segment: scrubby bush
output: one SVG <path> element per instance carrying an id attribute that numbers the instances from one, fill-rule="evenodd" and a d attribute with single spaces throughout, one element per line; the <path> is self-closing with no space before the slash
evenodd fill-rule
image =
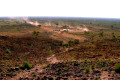
<path id="1" fill-rule="evenodd" d="M 58 71 L 59 74 L 62 74 L 64 72 L 62 71 Z"/>
<path id="2" fill-rule="evenodd" d="M 72 64 L 74 66 L 78 66 L 78 62 L 77 61 L 73 61 Z"/>
<path id="3" fill-rule="evenodd" d="M 95 65 L 98 67 L 105 67 L 107 65 L 106 61 L 102 60 L 98 60 L 97 64 Z"/>
<path id="4" fill-rule="evenodd" d="M 74 44 L 74 40 L 69 40 L 68 42 L 69 46 L 72 46 Z"/>
<path id="5" fill-rule="evenodd" d="M 38 36 L 39 35 L 39 31 L 34 31 L 32 33 L 34 36 Z"/>
<path id="6" fill-rule="evenodd" d="M 103 67 L 102 69 L 103 71 L 107 71 L 108 69 L 108 67 Z"/>
<path id="7" fill-rule="evenodd" d="M 10 71 L 6 71 L 5 73 L 6 75 L 10 75 Z"/>
<path id="8" fill-rule="evenodd" d="M 68 67 L 64 67 L 65 70 L 68 70 L 70 68 Z"/>
<path id="9" fill-rule="evenodd" d="M 10 49 L 6 49 L 6 53 L 10 54 L 11 52 L 11 50 Z"/>
<path id="10" fill-rule="evenodd" d="M 32 77 L 36 77 L 36 76 L 35 72 L 33 72 L 31 73 Z"/>
<path id="11" fill-rule="evenodd" d="M 91 69 L 89 65 L 88 67 L 85 68 L 85 73 L 89 73 Z"/>
<path id="12" fill-rule="evenodd" d="M 114 31 L 112 34 L 112 37 L 115 41 L 116 37 Z"/>
<path id="13" fill-rule="evenodd" d="M 28 69 L 32 68 L 32 66 L 29 62 L 25 61 L 23 65 L 24 67 L 24 68 Z"/>
<path id="14" fill-rule="evenodd" d="M 51 66 L 51 64 L 49 64 L 46 66 L 47 68 Z"/>
<path id="15" fill-rule="evenodd" d="M 62 46 L 64 47 L 68 47 L 70 45 L 67 43 L 63 43 Z"/>
<path id="16" fill-rule="evenodd" d="M 120 73 L 120 63 L 118 64 L 117 64 L 114 66 L 115 72 Z"/>
<path id="17" fill-rule="evenodd" d="M 2 66 L 1 68 L 0 66 L 0 72 L 4 71 L 3 70 Z"/>
<path id="18" fill-rule="evenodd" d="M 18 74 L 16 72 L 12 72 L 11 74 L 12 76 L 16 76 Z"/>
<path id="19" fill-rule="evenodd" d="M 119 36 L 116 38 L 120 40 L 120 36 Z"/>
<path id="20" fill-rule="evenodd" d="M 94 69 L 95 67 L 95 65 L 91 65 L 91 69 Z"/>

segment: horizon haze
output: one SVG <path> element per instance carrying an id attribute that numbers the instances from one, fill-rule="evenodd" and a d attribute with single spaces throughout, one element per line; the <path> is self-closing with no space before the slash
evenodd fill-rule
<path id="1" fill-rule="evenodd" d="M 36 1 L 32 0 L 22 0 L 18 1 L 14 0 L 3 0 L 5 1 L 0 1 L 0 11 L 1 9 L 0 17 L 9 17 L 32 16 L 41 16 L 50 17 L 48 16 L 57 17 L 85 17 L 102 18 L 120 18 L 120 17 L 119 13 L 120 15 L 119 7 L 120 7 L 119 3 L 120 1 L 118 0 L 74 0 L 76 1 L 72 0 L 64 0 L 66 1 L 62 0 L 58 1 L 54 0 L 34 0 Z"/>

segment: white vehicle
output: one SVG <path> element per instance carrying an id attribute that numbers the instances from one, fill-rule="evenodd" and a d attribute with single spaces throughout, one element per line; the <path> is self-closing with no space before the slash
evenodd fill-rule
<path id="1" fill-rule="evenodd" d="M 70 30 L 68 29 L 63 29 L 63 32 L 68 32 Z"/>

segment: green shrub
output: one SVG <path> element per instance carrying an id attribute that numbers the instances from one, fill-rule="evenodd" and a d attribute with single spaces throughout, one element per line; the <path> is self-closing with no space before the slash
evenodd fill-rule
<path id="1" fill-rule="evenodd" d="M 115 41 L 116 37 L 114 31 L 112 34 L 112 37 Z"/>
<path id="2" fill-rule="evenodd" d="M 64 72 L 62 71 L 57 72 L 60 74 L 61 74 Z"/>
<path id="3" fill-rule="evenodd" d="M 10 75 L 10 72 L 8 71 L 5 72 L 6 75 Z"/>
<path id="4" fill-rule="evenodd" d="M 12 72 L 11 74 L 12 76 L 16 76 L 18 74 L 16 72 Z"/>
<path id="5" fill-rule="evenodd" d="M 24 65 L 24 68 L 28 69 L 32 68 L 32 65 L 28 62 L 26 62 L 28 61 L 24 62 L 23 67 Z"/>
<path id="6" fill-rule="evenodd" d="M 6 49 L 6 53 L 11 54 L 11 50 L 10 49 Z"/>
<path id="7" fill-rule="evenodd" d="M 103 32 L 100 32 L 99 35 L 99 37 L 103 37 Z"/>
<path id="8" fill-rule="evenodd" d="M 51 46 L 50 45 L 47 49 L 51 54 L 52 52 Z"/>
<path id="9" fill-rule="evenodd" d="M 36 76 L 35 72 L 32 72 L 32 77 L 36 77 L 37 75 Z"/>
<path id="10" fill-rule="evenodd" d="M 51 64 L 49 64 L 46 66 L 47 68 L 51 66 Z"/>
<path id="11" fill-rule="evenodd" d="M 32 33 L 34 36 L 38 36 L 39 35 L 39 31 L 34 31 Z"/>
<path id="12" fill-rule="evenodd" d="M 104 61 L 98 60 L 97 65 L 97 67 L 105 67 L 106 66 L 106 62 Z"/>
<path id="13" fill-rule="evenodd" d="M 95 67 L 95 65 L 91 65 L 91 69 L 94 69 Z"/>
<path id="14" fill-rule="evenodd" d="M 62 46 L 64 47 L 68 47 L 69 44 L 67 43 L 63 43 Z"/>
<path id="15" fill-rule="evenodd" d="M 115 72 L 120 73 L 120 63 L 118 64 L 117 64 L 114 66 Z"/>
<path id="16" fill-rule="evenodd" d="M 1 68 L 0 66 L 0 72 L 4 71 L 3 70 L 2 66 Z"/>
<path id="17" fill-rule="evenodd" d="M 72 46 L 74 42 L 73 40 L 69 40 L 68 43 L 69 46 Z"/>
<path id="18" fill-rule="evenodd" d="M 103 80 L 100 78 L 96 79 L 99 80 Z"/>
<path id="19" fill-rule="evenodd" d="M 91 69 L 89 65 L 87 68 L 86 66 L 85 73 L 89 73 Z"/>
<path id="20" fill-rule="evenodd" d="M 103 71 L 107 71 L 108 69 L 108 67 L 103 67 L 102 69 Z"/>
<path id="21" fill-rule="evenodd" d="M 78 66 L 78 62 L 77 61 L 73 61 L 72 64 L 74 66 Z"/>
<path id="22" fill-rule="evenodd" d="M 64 67 L 65 70 L 68 70 L 70 68 L 68 67 Z"/>

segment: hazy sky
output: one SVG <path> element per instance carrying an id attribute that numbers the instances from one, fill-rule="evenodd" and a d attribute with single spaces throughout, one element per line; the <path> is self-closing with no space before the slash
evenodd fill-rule
<path id="1" fill-rule="evenodd" d="M 68 16 L 73 17 L 103 17 L 120 18 L 120 0 L 0 0 L 0 16 L 65 16 L 70 17 Z"/>

